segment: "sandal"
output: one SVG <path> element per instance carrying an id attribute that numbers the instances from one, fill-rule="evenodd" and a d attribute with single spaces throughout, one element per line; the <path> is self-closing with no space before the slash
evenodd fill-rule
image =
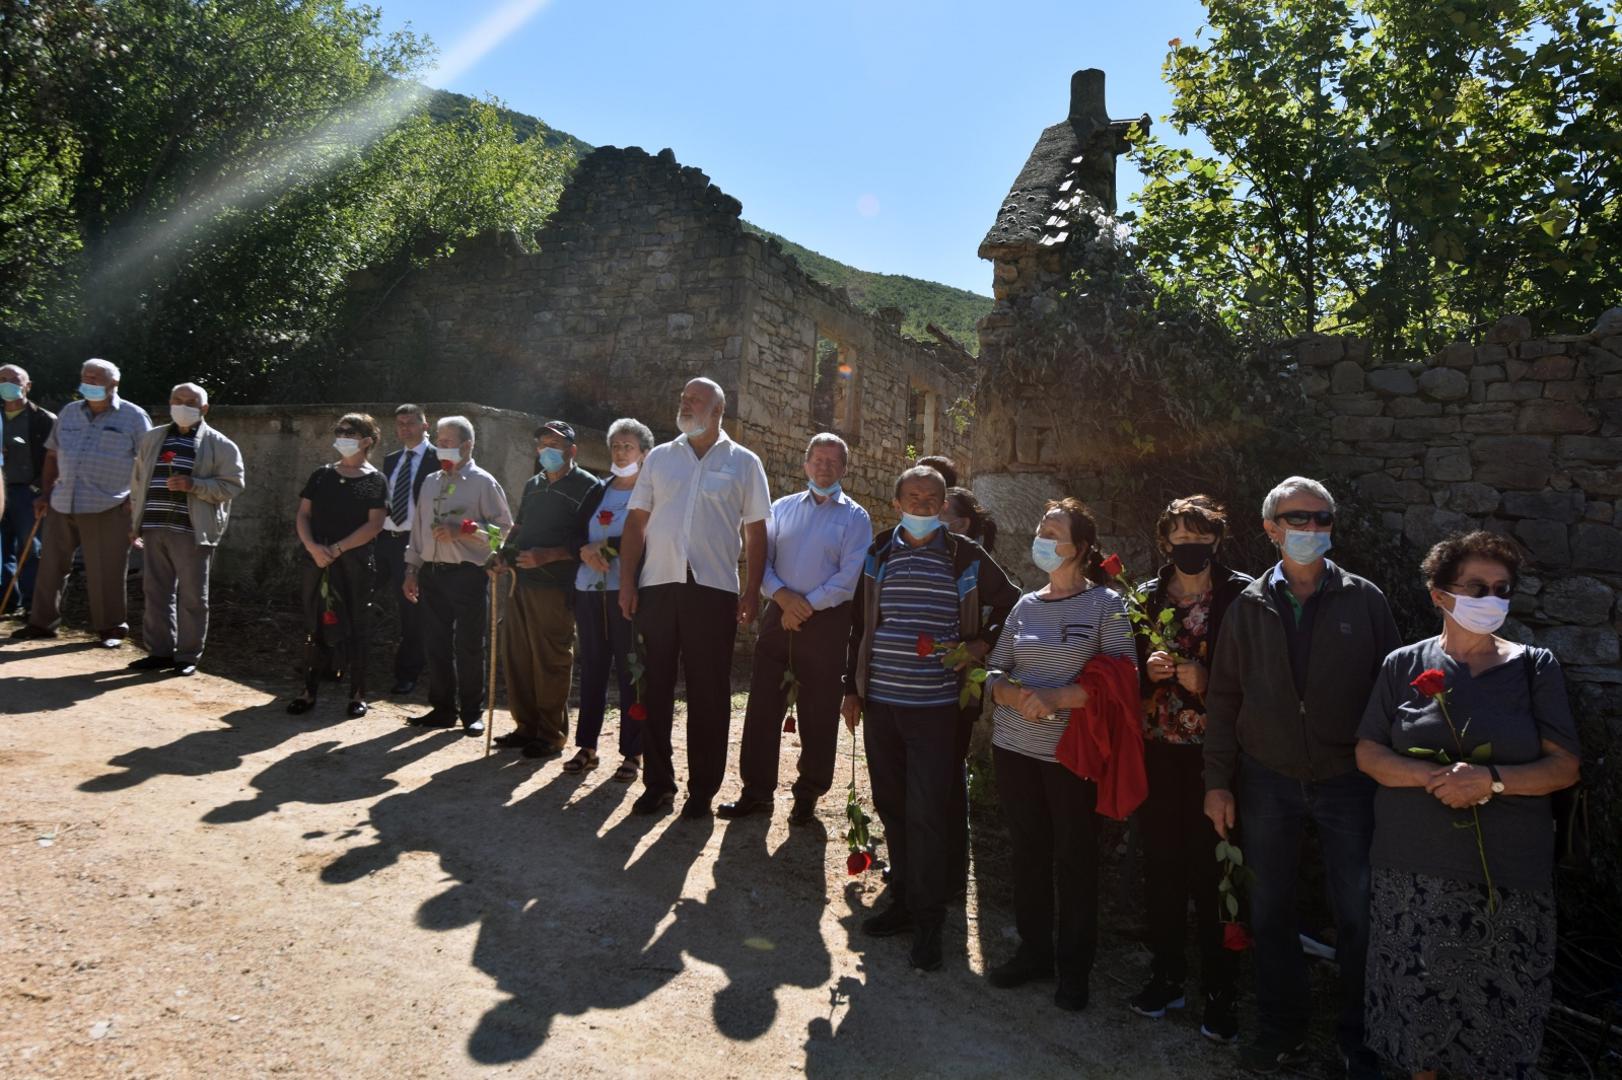
<path id="1" fill-rule="evenodd" d="M 611 779 L 616 782 L 623 783 L 631 783 L 637 778 L 639 771 L 639 757 L 626 757 L 612 775 Z"/>
<path id="2" fill-rule="evenodd" d="M 574 757 L 563 765 L 563 771 L 571 773 L 580 773 L 595 768 L 598 763 L 598 757 L 594 750 L 581 747 Z"/>

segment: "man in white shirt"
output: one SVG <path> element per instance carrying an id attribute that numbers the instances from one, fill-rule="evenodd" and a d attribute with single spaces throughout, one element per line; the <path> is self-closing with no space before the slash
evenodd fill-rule
<path id="1" fill-rule="evenodd" d="M 645 791 L 632 806 L 635 813 L 652 814 L 671 809 L 676 788 L 671 737 L 678 663 L 687 685 L 689 794 L 681 814 L 688 818 L 707 818 L 725 773 L 730 711 L 730 669 L 737 627 L 751 623 L 757 611 L 766 558 L 766 519 L 771 509 L 767 482 L 759 457 L 730 439 L 722 427 L 727 397 L 718 383 L 699 377 L 683 387 L 676 424 L 682 435 L 649 451 L 631 495 L 620 553 L 622 568 L 641 567 L 638 577 L 623 574 L 619 596 L 623 616 L 634 621 L 646 649 Z M 737 567 L 740 549 L 746 547 L 747 565 L 741 589 Z"/>
<path id="2" fill-rule="evenodd" d="M 426 478 L 439 466 L 429 451 L 425 412 L 420 405 L 407 403 L 395 408 L 395 431 L 402 448 L 386 456 L 383 469 L 388 492 L 383 531 L 377 537 L 378 579 L 384 587 L 380 594 L 394 596 L 400 636 L 394 662 L 394 682 L 390 692 L 399 696 L 412 693 L 424 666 L 419 607 L 405 599 L 402 592 L 405 574 L 405 552 L 408 545 L 417 497 Z"/>

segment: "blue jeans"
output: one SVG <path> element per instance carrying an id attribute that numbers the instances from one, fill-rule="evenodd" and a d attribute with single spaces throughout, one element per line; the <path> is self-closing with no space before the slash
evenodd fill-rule
<path id="1" fill-rule="evenodd" d="M 621 757 L 640 757 L 642 750 L 642 724 L 626 715 L 637 700 L 636 690 L 628 669 L 627 659 L 634 647 L 634 627 L 619 611 L 618 590 L 586 590 L 575 590 L 576 657 L 580 681 L 580 695 L 576 729 L 576 745 L 596 751 L 606 712 L 608 684 L 611 672 L 617 675 L 620 712 L 618 746 Z"/>
<path id="2" fill-rule="evenodd" d="M 0 564 L 0 597 L 11 583 L 14 575 L 18 578 L 10 603 L 12 607 L 25 609 L 30 606 L 41 547 L 40 533 L 36 533 L 20 575 L 17 570 L 24 543 L 34 525 L 34 508 L 35 492 L 28 484 L 8 483 L 6 487 L 5 512 L 0 518 Z"/>
<path id="3" fill-rule="evenodd" d="M 1306 959 L 1299 942 L 1297 891 L 1301 845 L 1308 818 L 1317 826 L 1337 933 L 1336 952 L 1340 973 L 1341 1007 L 1336 1036 L 1343 1052 L 1362 1053 L 1365 963 L 1369 936 L 1370 871 L 1369 852 L 1373 829 L 1373 780 L 1355 771 L 1323 781 L 1301 781 L 1282 775 L 1241 753 L 1236 795 L 1246 863 L 1256 876 L 1249 885 L 1257 987 L 1258 1020 L 1261 1038 L 1293 1043 L 1303 1040 L 1308 1026 L 1310 997 Z"/>

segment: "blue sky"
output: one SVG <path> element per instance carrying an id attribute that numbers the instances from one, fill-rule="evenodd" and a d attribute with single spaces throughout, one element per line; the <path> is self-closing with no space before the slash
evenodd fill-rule
<path id="1" fill-rule="evenodd" d="M 652 152 L 667 146 L 743 203 L 746 219 L 861 269 L 918 276 L 989 294 L 990 268 L 974 251 L 1041 129 L 1066 116 L 1070 73 L 1085 66 L 1106 70 L 1111 116 L 1164 115 L 1171 101 L 1159 74 L 1170 37 L 1192 40 L 1204 17 L 1194 0 L 1151 0 L 1134 4 L 1093 2 L 830 2 L 802 4 L 716 0 L 693 4 L 636 0 L 378 0 L 388 30 L 406 26 L 431 37 L 450 61 L 427 82 L 466 94 L 491 95 L 595 145 L 638 145 Z M 506 14 L 508 24 L 491 32 L 497 43 L 468 64 L 450 54 L 485 19 Z M 1125 162 L 1120 175 L 1123 202 L 1140 178 Z"/>

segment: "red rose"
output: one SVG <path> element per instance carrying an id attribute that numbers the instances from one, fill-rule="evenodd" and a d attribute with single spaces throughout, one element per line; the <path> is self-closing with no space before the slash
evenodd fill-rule
<path id="1" fill-rule="evenodd" d="M 170 463 L 176 458 L 176 452 L 172 450 L 167 450 L 161 453 L 159 460 L 164 463 Z"/>
<path id="2" fill-rule="evenodd" d="M 926 658 L 932 655 L 935 650 L 935 643 L 933 637 L 926 633 L 920 633 L 917 638 L 916 645 L 916 655 L 920 658 Z"/>
<path id="3" fill-rule="evenodd" d="M 1224 923 L 1223 942 L 1223 948 L 1230 951 L 1239 952 L 1247 950 L 1253 943 L 1250 935 L 1243 924 L 1236 922 Z"/>
<path id="4" fill-rule="evenodd" d="M 614 516 L 613 511 L 609 510 L 601 510 L 597 516 L 597 520 L 600 525 L 607 526 L 613 522 Z"/>
<path id="5" fill-rule="evenodd" d="M 1121 560 L 1118 554 L 1111 554 L 1102 561 L 1100 568 L 1105 575 L 1111 578 L 1121 575 L 1124 568 Z"/>
<path id="6" fill-rule="evenodd" d="M 634 702 L 627 711 L 627 715 L 629 719 L 640 722 L 647 720 L 647 711 L 645 706 L 640 702 Z"/>
<path id="7" fill-rule="evenodd" d="M 321 621 L 324 626 L 336 626 L 339 622 L 339 617 L 336 611 L 332 610 L 328 610 L 323 613 Z"/>
<path id="8" fill-rule="evenodd" d="M 474 535 L 480 531 L 478 524 L 474 521 L 470 519 L 464 519 L 460 524 L 460 532 L 464 535 Z"/>
<path id="9" fill-rule="evenodd" d="M 439 459 L 439 464 L 443 471 L 449 473 L 455 471 L 458 466 L 459 462 L 445 459 Z"/>
<path id="10" fill-rule="evenodd" d="M 797 729 L 796 726 L 796 715 L 791 711 L 786 716 L 782 729 L 784 733 L 795 733 Z"/>
<path id="11" fill-rule="evenodd" d="M 850 854 L 847 860 L 847 871 L 850 876 L 857 876 L 868 870 L 872 864 L 872 857 L 866 850 L 858 850 Z"/>
<path id="12" fill-rule="evenodd" d="M 1435 697 L 1445 692 L 1446 688 L 1446 677 L 1443 671 L 1433 668 L 1424 671 L 1409 684 L 1417 689 L 1422 695 L 1429 697 Z"/>

